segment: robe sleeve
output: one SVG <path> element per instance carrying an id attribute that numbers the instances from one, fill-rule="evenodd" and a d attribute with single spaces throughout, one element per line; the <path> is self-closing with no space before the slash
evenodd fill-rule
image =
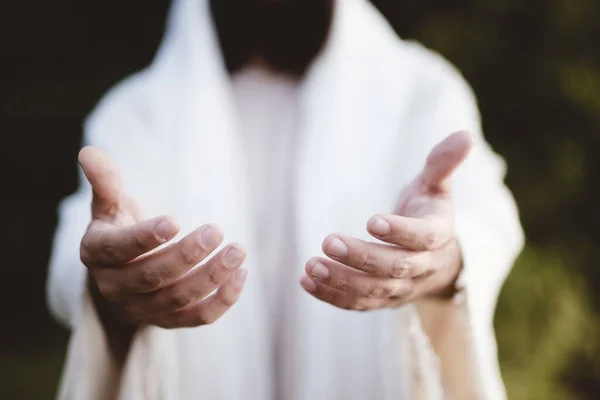
<path id="1" fill-rule="evenodd" d="M 425 331 L 429 333 L 434 349 L 439 354 L 443 382 L 451 398 L 472 399 L 502 399 L 506 397 L 497 359 L 497 347 L 493 327 L 493 319 L 497 300 L 501 287 L 524 243 L 524 237 L 514 199 L 504 183 L 506 169 L 503 161 L 487 144 L 482 133 L 479 111 L 472 91 L 457 71 L 448 67 L 439 97 L 436 101 L 437 107 L 426 141 L 431 147 L 454 131 L 468 130 L 475 136 L 475 146 L 468 158 L 455 174 L 453 182 L 453 195 L 455 203 L 456 232 L 463 256 L 463 270 L 457 284 L 460 291 L 454 301 L 424 301 L 419 307 Z"/>
<path id="2" fill-rule="evenodd" d="M 47 283 L 47 300 L 50 311 L 57 321 L 71 328 L 73 324 L 73 318 L 77 314 L 85 283 L 86 269 L 80 260 L 79 249 L 79 242 L 84 234 L 91 217 L 91 192 L 83 182 L 82 174 L 80 171 L 80 187 L 78 191 L 60 202 L 58 213 L 59 218 L 57 229 L 55 233 L 52 253 L 50 261 Z"/>
<path id="3" fill-rule="evenodd" d="M 58 224 L 54 239 L 47 282 L 47 303 L 52 314 L 61 323 L 71 328 L 78 312 L 84 290 L 87 271 L 80 259 L 80 242 L 91 220 L 91 210 L 92 190 L 81 169 L 79 169 L 79 186 L 78 191 L 60 202 L 58 213 Z M 83 145 L 96 146 L 107 152 L 124 173 L 131 167 L 132 163 L 130 155 L 134 148 L 133 138 L 141 129 L 138 117 L 128 104 L 124 88 L 131 86 L 127 81 L 111 90 L 99 104 L 96 109 L 87 119 L 84 126 Z"/>
<path id="4" fill-rule="evenodd" d="M 80 259 L 80 242 L 91 219 L 92 190 L 80 169 L 79 176 L 79 188 L 77 192 L 63 200 L 59 206 L 59 221 L 55 235 L 47 282 L 47 300 L 50 311 L 59 322 L 71 329 L 71 332 L 63 374 L 57 398 L 61 400 L 67 400 L 83 398 L 89 399 L 116 398 L 120 369 L 109 348 L 106 334 L 98 316 L 86 286 L 87 270 Z M 106 149 L 106 142 L 94 140 L 90 131 L 86 129 L 83 143 L 98 145 Z"/>
<path id="5" fill-rule="evenodd" d="M 50 310 L 58 321 L 68 326 L 72 331 L 58 396 L 60 400 L 83 399 L 177 399 L 173 393 L 176 386 L 167 376 L 167 372 L 176 368 L 171 356 L 174 351 L 169 336 L 157 328 L 145 327 L 135 333 L 125 364 L 120 366 L 109 350 L 106 332 L 100 321 L 86 284 L 87 272 L 79 257 L 80 241 L 91 219 L 91 187 L 80 171 L 80 187 L 78 191 L 61 202 L 59 209 L 59 223 L 55 236 L 47 283 L 47 299 Z M 84 144 L 96 146 L 106 151 L 119 167 L 125 182 L 134 178 L 143 178 L 138 175 L 142 140 L 148 132 L 138 111 L 131 106 L 138 103 L 131 101 L 131 93 L 125 90 L 131 86 L 131 80 L 125 85 L 119 85 L 106 96 L 86 122 L 84 132 Z"/>

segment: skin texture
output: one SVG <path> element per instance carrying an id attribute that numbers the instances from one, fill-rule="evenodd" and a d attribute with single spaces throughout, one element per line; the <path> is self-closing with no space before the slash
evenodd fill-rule
<path id="1" fill-rule="evenodd" d="M 210 256 L 223 241 L 223 232 L 214 224 L 203 225 L 179 241 L 171 242 L 179 230 L 177 223 L 167 215 L 143 221 L 136 203 L 125 194 L 117 168 L 107 155 L 97 148 L 87 147 L 79 153 L 79 162 L 93 189 L 92 219 L 81 241 L 81 260 L 88 269 L 89 287 L 101 320 L 106 328 L 110 345 L 117 359 L 121 361 L 125 359 L 133 334 L 140 325 L 150 324 L 169 329 L 201 326 L 214 323 L 235 304 L 241 294 L 248 272 L 241 267 L 246 257 L 244 249 L 238 244 L 230 244 L 214 255 Z M 341 234 L 331 234 L 323 241 L 323 251 L 328 257 L 315 257 L 306 263 L 306 275 L 301 280 L 302 287 L 317 299 L 343 309 L 363 311 L 395 307 L 427 297 L 440 297 L 451 289 L 461 269 L 461 252 L 454 233 L 454 222 L 450 176 L 466 157 L 472 146 L 471 134 L 460 132 L 452 135 L 436 147 L 428 158 L 424 171 L 403 191 L 394 214 L 376 215 L 367 222 L 367 229 L 380 243 L 367 242 Z"/>
<path id="2" fill-rule="evenodd" d="M 166 215 L 146 221 L 140 214 L 138 204 L 126 195 L 115 164 L 99 149 L 87 147 L 79 154 L 79 162 L 93 189 L 92 220 L 81 242 L 81 260 L 88 269 L 88 286 L 116 357 L 123 362 L 134 333 L 139 326 L 149 324 L 169 329 L 200 326 L 214 323 L 235 304 L 241 293 L 248 273 L 242 266 L 246 253 L 239 244 L 230 244 L 211 257 L 223 240 L 223 232 L 214 224 L 204 225 L 177 242 L 172 241 L 179 231 L 176 221 Z M 438 146 L 430 156 L 424 172 L 404 190 L 394 215 L 376 215 L 367 224 L 368 231 L 382 243 L 369 243 L 340 234 L 332 234 L 323 241 L 323 251 L 329 257 L 317 257 L 308 261 L 301 285 L 316 298 L 343 309 L 366 310 L 395 307 L 426 297 L 441 297 L 451 292 L 461 268 L 461 254 L 454 232 L 450 176 L 471 149 L 471 136 L 466 133 L 457 133 Z M 210 5 L 226 66 L 231 73 L 256 60 L 278 72 L 302 76 L 326 44 L 333 16 L 333 0 L 211 0 Z"/>
<path id="3" fill-rule="evenodd" d="M 177 223 L 171 217 L 165 216 L 142 221 L 137 204 L 124 193 L 117 168 L 107 155 L 97 148 L 87 147 L 80 151 L 79 162 L 93 189 L 92 219 L 81 241 L 80 251 L 83 264 L 88 268 L 89 287 L 102 321 L 107 329 L 111 345 L 118 359 L 124 359 L 133 332 L 142 324 L 151 324 L 166 328 L 197 327 L 215 322 L 237 301 L 247 276 L 247 270 L 241 268 L 246 256 L 245 250 L 238 244 L 230 244 L 210 258 L 210 254 L 223 242 L 223 233 L 215 224 L 203 225 L 179 241 L 167 244 L 179 231 Z"/>
<path id="4" fill-rule="evenodd" d="M 94 148 L 85 148 L 80 152 L 79 161 L 94 191 L 92 220 L 81 242 L 81 259 L 88 269 L 88 287 L 108 336 L 110 346 L 117 360 L 124 362 L 134 333 L 141 324 L 152 324 L 166 328 L 194 327 L 213 323 L 235 303 L 240 294 L 248 272 L 241 267 L 245 258 L 245 251 L 239 245 L 231 244 L 210 259 L 209 255 L 223 242 L 223 232 L 213 224 L 200 227 L 179 242 L 166 245 L 179 231 L 178 225 L 172 218 L 165 216 L 147 221 L 143 219 L 135 202 L 127 196 L 122 187 L 117 169 L 107 155 Z M 325 45 L 328 37 L 333 15 L 333 0 L 210 0 L 210 7 L 227 70 L 232 73 L 251 63 L 258 62 L 270 69 L 300 77 L 304 74 Z M 217 288 L 216 294 L 206 297 Z"/>
<path id="5" fill-rule="evenodd" d="M 367 222 L 367 229 L 372 236 L 381 242 L 367 242 L 341 234 L 332 234 L 323 241 L 323 251 L 328 257 L 316 257 L 308 261 L 305 269 L 306 275 L 301 278 L 301 286 L 317 299 L 343 309 L 362 311 L 396 307 L 428 297 L 449 297 L 462 266 L 461 250 L 455 235 L 451 182 L 452 173 L 466 158 L 472 147 L 472 136 L 466 132 L 459 132 L 450 136 L 436 147 L 430 155 L 423 171 L 402 193 L 394 213 L 376 215 Z"/>

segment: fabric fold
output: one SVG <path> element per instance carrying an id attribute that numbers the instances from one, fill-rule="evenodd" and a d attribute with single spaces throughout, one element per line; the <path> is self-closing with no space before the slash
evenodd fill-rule
<path id="1" fill-rule="evenodd" d="M 126 81 L 93 113 L 86 131 L 86 144 L 103 146 L 123 170 L 125 186 L 133 198 L 142 201 L 148 217 L 168 213 L 181 223 L 182 235 L 209 221 L 221 225 L 229 242 L 237 241 L 247 247 L 249 277 L 241 300 L 215 326 L 170 331 L 147 326 L 136 333 L 123 371 L 110 357 L 104 333 L 88 294 L 84 293 L 69 347 L 60 399 L 225 399 L 271 399 L 271 355 L 263 281 L 253 272 L 259 260 L 253 259 L 254 238 L 249 227 L 260 222 L 251 217 L 251 190 L 246 178 L 245 159 L 231 96 L 231 87 L 205 0 L 174 0 L 165 37 L 152 65 Z M 372 6 L 364 0 L 337 0 L 331 38 L 301 84 L 297 171 L 294 175 L 294 242 L 296 251 L 289 263 L 302 275 L 306 260 L 321 254 L 321 241 L 333 231 L 372 241 L 364 226 L 373 214 L 393 211 L 400 190 L 421 171 L 427 153 L 440 138 L 438 132 L 455 126 L 430 126 L 442 81 L 460 81 L 445 64 L 422 47 L 402 42 Z M 449 357 L 465 357 L 465 353 L 439 351 L 436 333 L 448 344 L 445 327 L 431 328 L 437 314 L 415 306 L 360 314 L 341 311 L 315 300 L 299 289 L 289 292 L 295 306 L 288 314 L 290 333 L 285 344 L 290 362 L 282 368 L 284 380 L 294 386 L 288 400 L 326 399 L 343 392 L 342 382 L 360 382 L 360 365 L 380 369 L 382 380 L 348 394 L 347 398 L 409 399 L 421 387 L 427 400 L 450 399 L 443 373 Z M 465 253 L 468 314 L 450 304 L 467 349 L 477 349 L 477 366 L 469 370 L 467 389 L 480 386 L 482 393 L 454 399 L 502 399 L 504 392 L 497 365 L 491 322 L 495 296 L 513 256 L 485 239 L 486 233 L 470 220 L 457 219 L 457 227 Z M 478 123 L 469 113 L 457 120 L 467 129 Z M 500 272 L 485 282 L 480 281 L 490 263 Z M 451 107 L 474 107 L 468 97 Z M 490 248 L 502 255 L 495 266 Z M 494 175 L 494 185 L 503 185 Z M 389 343 L 389 347 L 370 344 Z M 376 360 L 388 360 L 378 366 Z"/>

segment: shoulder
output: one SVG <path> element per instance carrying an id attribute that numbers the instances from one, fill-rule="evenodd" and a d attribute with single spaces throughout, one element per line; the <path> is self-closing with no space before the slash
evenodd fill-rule
<path id="1" fill-rule="evenodd" d="M 403 57 L 410 62 L 415 89 L 432 97 L 437 97 L 454 96 L 463 98 L 466 101 L 475 101 L 475 96 L 471 87 L 468 83 L 459 69 L 439 53 L 428 48 L 418 42 L 410 40 L 400 40 L 400 46 Z"/>
<path id="2" fill-rule="evenodd" d="M 458 68 L 440 54 L 415 41 L 398 40 L 399 57 L 403 59 L 407 66 L 405 67 L 410 81 L 409 102 L 412 115 L 428 121 L 428 125 L 434 133 L 439 130 L 443 132 L 464 129 L 476 132 L 480 130 L 480 115 L 476 95 Z M 437 137 L 437 132 L 433 135 Z"/>
<path id="3" fill-rule="evenodd" d="M 412 138 L 414 146 L 424 150 L 417 156 L 424 158 L 433 147 L 452 132 L 466 130 L 478 137 L 482 135 L 481 128 L 481 119 L 475 95 L 473 91 L 458 68 L 440 54 L 417 42 L 398 39 L 398 59 L 403 60 L 408 82 L 406 92 L 401 94 L 407 97 L 407 107 L 402 115 L 411 120 L 411 133 L 407 134 Z"/>

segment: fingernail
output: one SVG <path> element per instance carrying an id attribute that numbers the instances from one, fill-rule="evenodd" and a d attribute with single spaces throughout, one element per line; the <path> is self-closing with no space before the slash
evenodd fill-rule
<path id="1" fill-rule="evenodd" d="M 244 268 L 242 268 L 236 272 L 235 279 L 236 284 L 240 285 L 240 286 L 245 283 L 246 280 L 248 275 L 248 270 Z"/>
<path id="2" fill-rule="evenodd" d="M 311 279 L 307 277 L 303 277 L 301 280 L 301 284 L 303 288 L 309 292 L 315 292 L 317 289 L 317 284 Z"/>
<path id="3" fill-rule="evenodd" d="M 203 232 L 201 238 L 201 245 L 206 249 L 212 248 L 217 246 L 220 244 L 222 236 L 220 231 L 215 228 L 209 225 Z"/>
<path id="4" fill-rule="evenodd" d="M 310 275 L 316 278 L 321 279 L 326 279 L 330 276 L 329 270 L 325 265 L 319 262 L 318 262 L 313 265 L 313 266 L 311 270 Z"/>
<path id="5" fill-rule="evenodd" d="M 224 265 L 229 268 L 234 269 L 240 266 L 245 256 L 245 252 L 235 247 L 231 247 L 226 253 L 223 258 Z"/>
<path id="6" fill-rule="evenodd" d="M 162 219 L 156 224 L 155 229 L 156 235 L 164 240 L 171 239 L 177 232 L 177 227 L 168 219 Z"/>
<path id="7" fill-rule="evenodd" d="M 391 230 L 391 227 L 389 223 L 383 218 L 379 216 L 375 216 L 371 221 L 370 225 L 370 229 L 373 233 L 381 236 L 389 234 Z"/>
<path id="8" fill-rule="evenodd" d="M 329 254 L 336 257 L 346 257 L 348 254 L 348 247 L 343 241 L 336 237 L 336 238 L 332 239 L 328 245 L 326 249 L 328 254 Z"/>

